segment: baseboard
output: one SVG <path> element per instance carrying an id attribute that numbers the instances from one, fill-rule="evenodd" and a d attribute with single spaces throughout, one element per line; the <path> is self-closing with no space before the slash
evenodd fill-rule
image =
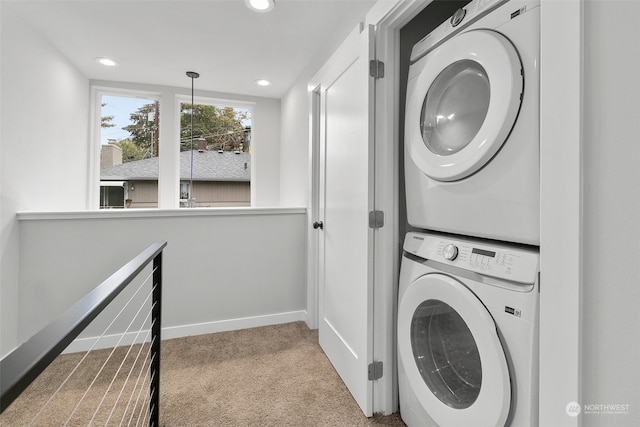
<path id="1" fill-rule="evenodd" d="M 306 320 L 306 310 L 296 311 L 266 315 L 232 319 L 203 323 L 162 328 L 162 340 L 169 339 L 220 332 L 251 328 L 256 327 L 280 324 Z"/>
<path id="2" fill-rule="evenodd" d="M 93 337 L 79 338 L 71 342 L 62 353 L 64 354 L 69 353 L 84 352 L 90 350 L 95 350 L 111 348 L 130 345 L 149 341 L 150 334 L 150 330 L 141 330 L 140 333 L 136 332 L 132 332 L 121 334 L 104 335 L 101 337 Z"/>
<path id="3" fill-rule="evenodd" d="M 274 325 L 307 320 L 307 314 L 306 310 L 295 311 L 258 316 L 223 320 L 194 324 L 166 327 L 162 328 L 161 336 L 162 340 L 170 339 L 250 328 L 264 326 Z M 136 332 L 75 339 L 62 353 L 70 353 L 87 351 L 93 347 L 94 350 L 134 344 L 144 342 L 148 331 L 144 331 L 140 333 Z"/>

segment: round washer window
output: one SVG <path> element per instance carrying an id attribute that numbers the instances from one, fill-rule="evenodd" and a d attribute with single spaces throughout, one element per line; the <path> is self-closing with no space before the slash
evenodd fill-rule
<path id="1" fill-rule="evenodd" d="M 423 103 L 420 120 L 420 124 L 422 139 L 429 150 L 435 154 L 445 156 L 459 152 L 471 142 L 481 127 L 486 117 L 489 106 L 490 94 L 490 86 L 486 71 L 479 63 L 471 60 L 465 59 L 453 63 L 440 72 L 429 88 Z"/>
<path id="2" fill-rule="evenodd" d="M 411 324 L 411 344 L 415 361 L 423 379 L 433 394 L 445 404 L 455 409 L 465 409 L 472 405 L 479 395 L 482 381 L 482 368 L 479 353 L 474 339 L 468 327 L 458 313 L 450 305 L 438 300 L 427 300 L 418 306 L 413 316 Z"/>

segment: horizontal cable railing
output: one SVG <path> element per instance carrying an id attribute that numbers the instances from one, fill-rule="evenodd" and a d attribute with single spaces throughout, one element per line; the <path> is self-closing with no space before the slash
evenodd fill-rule
<path id="1" fill-rule="evenodd" d="M 162 278 L 162 252 L 168 243 L 164 240 L 153 244 L 122 267 L 52 322 L 10 353 L 0 360 L 0 413 L 4 412 L 21 394 L 69 345 L 111 303 L 148 265 L 152 264 L 152 272 L 142 285 L 151 279 L 152 285 L 150 294 L 147 298 L 150 302 L 150 310 L 143 323 L 150 321 L 150 329 L 142 339 L 150 343 L 146 349 L 149 361 L 149 366 L 144 365 L 148 372 L 149 380 L 148 410 L 141 413 L 150 426 L 159 426 L 160 347 Z M 139 335 L 144 335 L 142 329 L 136 333 L 136 341 Z M 140 346 L 136 360 L 144 347 Z M 140 380 L 140 374 L 137 375 L 136 386 Z M 127 354 L 136 352 L 130 348 Z"/>

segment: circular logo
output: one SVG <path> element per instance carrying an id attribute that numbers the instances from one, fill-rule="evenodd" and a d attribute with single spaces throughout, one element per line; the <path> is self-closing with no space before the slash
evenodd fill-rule
<path id="1" fill-rule="evenodd" d="M 580 404 L 576 402 L 569 402 L 566 407 L 566 413 L 571 417 L 576 417 L 580 414 L 581 410 Z"/>

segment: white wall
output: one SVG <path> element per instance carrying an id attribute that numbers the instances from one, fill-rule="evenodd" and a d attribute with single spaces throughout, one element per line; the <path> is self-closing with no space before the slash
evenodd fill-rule
<path id="1" fill-rule="evenodd" d="M 15 213 L 20 210 L 57 209 L 83 209 L 86 195 L 89 90 L 88 80 L 51 45 L 1 2 L 1 70 L 0 75 L 1 95 L 0 172 L 0 231 L 0 305 L 0 355 L 4 354 L 17 344 L 18 250 L 19 233 Z"/>
<path id="2" fill-rule="evenodd" d="M 582 426 L 640 426 L 640 366 L 638 362 L 640 355 L 640 82 L 640 30 L 636 19 L 640 16 L 640 3 L 634 0 L 612 2 L 604 1 L 586 1 L 584 20 L 584 169 L 584 224 L 583 343 L 582 404 L 629 404 L 629 415 L 582 414 Z"/>
<path id="3" fill-rule="evenodd" d="M 86 209 L 90 204 L 88 198 L 90 180 L 91 96 L 90 81 L 81 73 L 53 46 L 13 12 L 7 4 L 1 2 L 1 55 L 2 123 L 0 153 L 1 168 L 0 205 L 1 253 L 0 278 L 0 355 L 6 354 L 24 338 L 25 327 L 19 325 L 19 318 L 25 319 L 25 315 L 19 312 L 19 307 L 25 307 L 25 301 L 20 301 L 19 284 L 20 253 L 30 254 L 19 246 L 20 238 L 16 211 L 72 211 Z M 196 95 L 249 102 L 254 104 L 253 175 L 253 206 L 258 207 L 278 206 L 280 195 L 280 99 L 235 96 L 227 94 L 196 91 Z M 147 88 L 164 94 L 191 94 L 188 89 L 152 87 Z M 106 86 L 116 86 L 133 89 L 145 89 L 144 86 L 100 81 L 95 83 Z M 172 134 L 163 126 L 166 135 Z"/>
<path id="4" fill-rule="evenodd" d="M 310 80 L 355 27 L 345 22 L 339 22 L 336 27 L 327 37 L 322 50 L 316 53 L 312 62 L 308 64 L 289 90 L 282 98 L 282 110 L 281 121 L 282 137 L 280 147 L 280 206 L 307 206 L 309 198 L 308 193 L 310 188 L 309 179 L 309 118 L 309 91 L 308 84 Z M 379 3 L 394 3 L 396 0 L 378 0 Z M 362 23 L 368 17 L 363 12 Z M 375 2 L 368 0 L 372 8 Z"/>
<path id="5" fill-rule="evenodd" d="M 309 139 L 309 93 L 306 85 L 312 74 L 303 74 L 282 99 L 282 135 L 280 155 L 281 172 L 280 179 L 280 202 L 282 206 L 307 206 L 308 197 Z"/>
<path id="6" fill-rule="evenodd" d="M 160 240 L 169 241 L 163 257 L 163 338 L 214 332 L 219 330 L 304 319 L 306 306 L 306 254 L 305 245 L 306 215 L 304 208 L 290 209 L 208 209 L 146 212 L 133 210 L 116 212 L 81 212 L 73 214 L 20 214 L 20 261 L 19 340 L 24 340 L 40 329 L 153 242 Z"/>
<path id="7" fill-rule="evenodd" d="M 252 123 L 252 169 L 252 207 L 292 206 L 302 206 L 302 203 L 285 205 L 280 203 L 280 185 L 281 163 L 280 155 L 281 149 L 281 103 L 279 99 L 261 98 L 255 98 L 256 106 Z"/>

